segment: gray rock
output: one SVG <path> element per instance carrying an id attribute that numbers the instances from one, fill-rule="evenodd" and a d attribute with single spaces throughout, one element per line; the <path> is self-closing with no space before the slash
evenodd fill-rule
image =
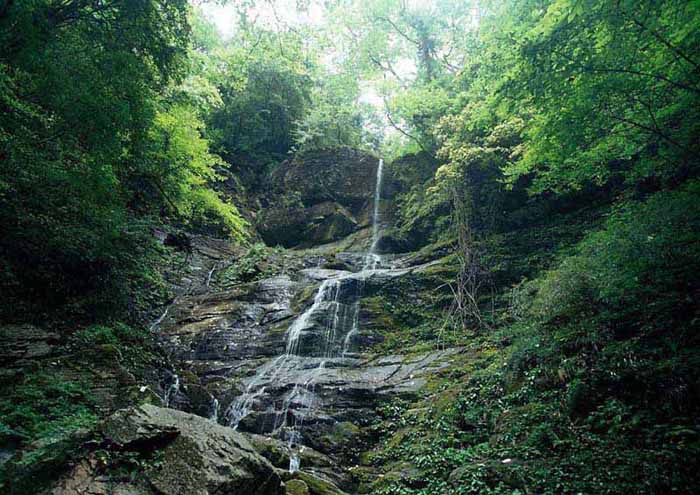
<path id="1" fill-rule="evenodd" d="M 31 361 L 49 356 L 52 352 L 58 340 L 58 335 L 53 333 L 31 325 L 10 325 L 0 327 L 0 365 L 3 367 L 15 368 L 20 367 Z"/>
<path id="2" fill-rule="evenodd" d="M 323 245 L 342 239 L 369 223 L 379 159 L 365 152 L 348 148 L 337 148 L 325 150 L 317 150 L 299 155 L 279 165 L 273 174 L 271 184 L 270 206 L 261 212 L 256 221 L 256 227 L 262 238 L 270 245 L 281 245 L 286 247 Z M 288 195 L 289 191 L 294 191 L 295 195 Z"/>
<path id="3" fill-rule="evenodd" d="M 297 206 L 287 207 L 283 206 L 268 208 L 259 217 L 256 227 L 267 244 L 289 247 L 300 245 L 318 245 L 330 243 L 341 239 L 358 229 L 358 223 L 352 213 L 343 206 L 335 202 L 327 201 L 309 207 Z"/>
<path id="4" fill-rule="evenodd" d="M 309 206 L 329 201 L 334 201 L 346 207 L 356 214 L 366 206 L 373 196 L 377 169 L 379 159 L 365 152 L 349 148 L 337 148 L 325 150 L 319 150 L 299 155 L 281 164 L 276 170 L 273 177 L 273 186 L 280 191 L 298 191 L 305 206 Z"/>
<path id="5" fill-rule="evenodd" d="M 409 298 L 431 280 L 431 259 L 424 264 L 416 263 L 409 257 L 385 256 L 377 270 L 363 271 L 364 254 L 347 252 L 348 247 L 339 246 L 291 252 L 300 260 L 284 271 L 290 275 L 232 287 L 228 290 L 184 297 L 175 304 L 160 328 L 160 333 L 183 381 L 183 385 L 172 403 L 173 407 L 208 415 L 216 398 L 218 422 L 255 436 L 254 447 L 268 459 L 286 480 L 302 475 L 313 474 L 309 479 L 302 478 L 314 495 L 319 486 L 329 487 L 327 493 L 355 492 L 356 488 L 345 466 L 357 465 L 359 453 L 371 447 L 372 425 L 380 407 L 394 397 L 413 399 L 421 395 L 430 376 L 448 366 L 456 350 L 409 355 L 374 355 L 372 346 L 383 339 L 382 329 L 392 317 L 393 305 L 381 305 L 383 295 L 394 290 Z M 294 327 L 298 339 L 291 355 L 286 354 L 287 339 L 294 321 L 302 322 Z M 285 474 L 293 455 L 300 459 L 301 473 Z M 320 286 L 328 279 L 326 296 L 320 299 L 315 297 Z M 316 310 L 303 319 L 298 318 L 312 306 Z"/>
<path id="6" fill-rule="evenodd" d="M 53 488 L 51 495 L 109 494 L 114 493 L 140 495 L 166 494 L 171 495 L 210 495 L 226 493 L 243 493 L 253 495 L 282 495 L 284 491 L 282 481 L 271 464 L 256 452 L 244 435 L 199 417 L 178 411 L 151 406 L 142 406 L 117 412 L 103 423 L 98 430 L 103 446 L 102 452 L 107 451 L 110 458 L 115 459 L 131 452 L 159 462 L 143 462 L 132 482 L 126 482 L 120 477 L 113 479 L 110 475 L 110 470 L 103 467 L 103 458 L 91 452 L 76 464 Z"/>

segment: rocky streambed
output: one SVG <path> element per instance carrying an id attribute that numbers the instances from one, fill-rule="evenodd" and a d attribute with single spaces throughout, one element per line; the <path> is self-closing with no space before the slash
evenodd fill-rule
<path id="1" fill-rule="evenodd" d="M 374 347 L 383 342 L 380 321 L 391 308 L 363 307 L 362 301 L 383 290 L 389 290 L 399 278 L 418 279 L 431 264 L 412 266 L 404 259 L 393 259 L 394 268 L 380 268 L 356 272 L 321 268 L 302 269 L 292 276 L 278 275 L 230 289 L 183 297 L 173 305 L 159 327 L 163 342 L 176 366 L 176 375 L 170 378 L 169 406 L 203 416 L 233 429 L 266 437 L 264 444 L 271 460 L 282 470 L 315 476 L 350 494 L 356 487 L 348 467 L 357 465 L 359 454 L 373 443 L 369 429 L 376 416 L 376 410 L 393 398 L 419 395 L 431 374 L 445 366 L 456 351 L 448 350 L 399 355 L 377 352 Z M 303 265 L 318 261 L 318 251 L 297 253 Z M 289 354 L 290 333 L 303 317 L 293 352 Z M 335 280 L 336 288 L 319 298 L 319 287 Z M 333 259 L 353 259 L 353 253 L 339 252 Z"/>

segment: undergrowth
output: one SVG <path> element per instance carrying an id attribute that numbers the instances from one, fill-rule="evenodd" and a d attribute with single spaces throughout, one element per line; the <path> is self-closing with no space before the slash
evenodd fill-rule
<path id="1" fill-rule="evenodd" d="M 378 479 L 365 480 L 362 492 L 380 495 L 489 494 L 564 494 L 695 493 L 699 482 L 697 458 L 700 453 L 699 398 L 700 363 L 697 338 L 700 259 L 700 186 L 693 184 L 680 191 L 658 193 L 642 201 L 623 201 L 613 208 L 600 228 L 591 231 L 586 216 L 573 226 L 570 219 L 557 219 L 533 231 L 529 239 L 501 247 L 510 254 L 500 259 L 499 270 L 510 283 L 501 287 L 497 319 L 499 324 L 493 331 L 461 337 L 465 349 L 450 370 L 433 376 L 429 394 L 416 403 L 396 402 L 386 405 L 374 426 L 380 445 L 365 456 L 365 461 L 386 473 Z M 572 242 L 551 246 L 540 239 L 558 238 L 563 228 L 570 232 Z M 515 276 L 527 273 L 530 277 L 518 281 Z"/>

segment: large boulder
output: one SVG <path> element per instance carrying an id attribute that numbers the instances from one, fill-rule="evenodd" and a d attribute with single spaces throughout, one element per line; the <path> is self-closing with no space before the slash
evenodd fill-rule
<path id="1" fill-rule="evenodd" d="M 350 211 L 338 203 L 328 201 L 306 208 L 302 206 L 269 208 L 261 214 L 257 227 L 262 238 L 269 245 L 279 245 L 290 247 L 302 244 L 311 245 L 317 245 L 329 243 L 346 237 L 357 229 L 358 223 Z"/>
<path id="2" fill-rule="evenodd" d="M 332 149 L 311 151 L 297 156 L 281 164 L 273 175 L 273 185 L 276 190 L 297 192 L 305 206 L 310 206 L 328 201 L 335 202 L 347 208 L 356 215 L 363 209 L 373 196 L 375 189 L 376 175 L 379 159 L 371 154 L 351 148 L 342 147 Z"/>
<path id="3" fill-rule="evenodd" d="M 363 151 L 343 147 L 325 150 L 318 150 L 298 155 L 280 165 L 271 176 L 271 193 L 268 199 L 268 207 L 262 210 L 256 220 L 257 231 L 268 245 L 281 245 L 287 247 L 320 245 L 336 241 L 347 236 L 362 226 L 368 225 L 373 203 L 379 159 Z"/>
<path id="4" fill-rule="evenodd" d="M 49 493 L 53 495 L 106 494 L 113 493 L 147 495 L 165 494 L 172 495 L 212 495 L 217 494 L 284 495 L 284 486 L 274 467 L 253 448 L 244 435 L 203 418 L 174 410 L 146 405 L 139 407 L 118 411 L 99 427 L 96 441 L 86 449 L 87 453 L 55 485 Z"/>

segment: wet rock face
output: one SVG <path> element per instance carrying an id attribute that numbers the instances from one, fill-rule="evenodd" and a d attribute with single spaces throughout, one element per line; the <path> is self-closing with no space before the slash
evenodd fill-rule
<path id="1" fill-rule="evenodd" d="M 233 362 L 240 359 L 279 355 L 284 347 L 284 341 L 280 334 L 286 330 L 285 324 L 294 314 L 291 309 L 291 299 L 297 284 L 285 275 L 242 286 L 223 293 L 211 293 L 186 297 L 173 306 L 161 323 L 165 344 L 172 357 L 179 361 L 226 361 Z"/>
<path id="2" fill-rule="evenodd" d="M 430 375 L 443 368 L 455 351 L 432 352 L 408 356 L 372 354 L 372 345 L 381 342 L 376 319 L 384 317 L 389 308 L 375 307 L 362 309 L 375 294 L 398 287 L 429 265 L 413 266 L 396 259 L 379 270 L 361 271 L 364 257 L 356 253 L 339 253 L 334 258 L 347 269 L 301 268 L 293 273 L 237 286 L 227 290 L 183 297 L 172 307 L 160 326 L 160 333 L 165 346 L 176 363 L 179 383 L 169 402 L 169 406 L 217 419 L 219 423 L 256 436 L 256 447 L 279 469 L 288 470 L 292 454 L 300 457 L 302 474 L 312 473 L 330 486 L 349 492 L 355 489 L 345 468 L 356 463 L 358 455 L 371 441 L 369 428 L 384 402 L 397 397 L 413 397 L 421 393 Z M 300 252 L 299 266 L 321 265 L 318 251 Z M 289 352 L 290 334 L 295 327 L 298 333 L 293 350 Z M 329 289 L 319 297 L 319 290 L 325 283 Z"/>
<path id="3" fill-rule="evenodd" d="M 277 372 L 261 379 L 258 383 L 258 390 L 264 389 L 249 405 L 250 409 L 239 425 L 239 430 L 267 434 L 279 434 L 284 438 L 286 434 L 285 428 L 293 426 L 300 430 L 303 443 L 325 454 L 343 458 L 350 457 L 353 443 L 360 440 L 360 428 L 368 425 L 375 417 L 374 410 L 391 397 L 415 396 L 425 384 L 428 374 L 440 369 L 450 353 L 429 353 L 412 357 L 394 356 L 377 359 L 339 358 L 328 360 L 317 358 L 293 357 L 280 364 Z M 307 388 L 298 386 L 312 381 L 314 386 Z"/>
<path id="4" fill-rule="evenodd" d="M 117 412 L 98 428 L 99 450 L 88 447 L 87 454 L 49 491 L 53 495 L 113 494 L 153 495 L 166 493 L 170 495 L 210 495 L 226 493 L 243 493 L 253 495 L 281 495 L 285 493 L 282 481 L 270 462 L 258 454 L 244 435 L 205 419 L 178 411 L 151 406 L 144 406 Z M 128 482 L 119 472 L 120 461 L 127 458 L 140 458 L 139 467 Z"/>
<path id="5" fill-rule="evenodd" d="M 31 364 L 33 360 L 49 357 L 58 341 L 58 335 L 30 325 L 11 325 L 0 327 L 0 365 L 3 374 L 7 374 L 13 369 L 18 369 L 27 364 Z"/>
<path id="6" fill-rule="evenodd" d="M 355 231 L 358 226 L 358 222 L 352 214 L 346 208 L 335 202 L 327 201 L 307 208 L 300 206 L 285 207 L 285 206 L 270 207 L 261 214 L 257 227 L 261 236 L 268 245 L 280 245 L 288 247 L 300 245 L 319 245 L 329 243 L 341 239 Z"/>

